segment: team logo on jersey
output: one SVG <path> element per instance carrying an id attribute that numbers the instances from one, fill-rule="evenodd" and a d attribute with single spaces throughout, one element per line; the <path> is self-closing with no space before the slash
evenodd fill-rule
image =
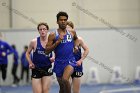
<path id="1" fill-rule="evenodd" d="M 45 52 L 43 51 L 38 50 L 38 52 L 37 50 L 38 54 L 46 55 L 45 54 Z"/>
<path id="2" fill-rule="evenodd" d="M 72 36 L 70 35 L 66 35 L 66 38 L 65 39 L 61 41 L 61 43 L 65 43 L 73 41 L 72 40 Z"/>
<path id="3" fill-rule="evenodd" d="M 51 55 L 51 54 L 50 52 L 47 56 L 45 53 L 45 51 L 42 51 L 38 50 L 38 52 L 37 50 L 38 54 L 45 55 L 46 57 L 50 57 Z"/>
<path id="4" fill-rule="evenodd" d="M 40 47 L 37 47 L 37 49 L 40 49 Z"/>
<path id="5" fill-rule="evenodd" d="M 67 41 L 70 42 L 72 41 L 72 36 L 71 35 L 67 35 Z"/>

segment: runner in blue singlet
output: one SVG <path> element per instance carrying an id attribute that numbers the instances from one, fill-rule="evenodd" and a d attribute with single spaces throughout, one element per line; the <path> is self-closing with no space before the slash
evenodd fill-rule
<path id="1" fill-rule="evenodd" d="M 52 66 L 51 61 L 53 60 L 49 57 L 51 57 L 51 53 L 48 55 L 45 54 L 45 47 L 48 41 L 47 35 L 49 28 L 47 24 L 45 23 L 40 23 L 37 28 L 40 35 L 40 36 L 36 38 L 31 41 L 28 48 L 26 52 L 26 57 L 29 63 L 29 68 L 32 69 L 32 83 L 33 93 L 48 93 L 50 88 L 51 84 Z M 31 60 L 30 54 L 33 50 L 33 60 Z"/>
<path id="2" fill-rule="evenodd" d="M 82 63 L 85 58 L 88 54 L 89 51 L 87 46 L 84 42 L 82 38 L 78 36 L 78 38 L 75 42 L 75 46 L 74 50 L 75 48 L 74 55 L 77 62 L 77 65 L 74 69 L 74 71 L 72 75 L 71 74 L 72 80 L 72 86 L 73 88 L 72 87 L 73 93 L 80 93 L 80 84 L 81 86 L 80 82 L 80 78 L 83 74 L 83 68 Z M 74 29 L 74 24 L 70 21 L 68 21 L 67 24 L 67 29 L 69 30 Z M 81 48 L 82 49 L 84 50 L 83 54 L 82 52 Z"/>
<path id="3" fill-rule="evenodd" d="M 73 50 L 74 46 L 74 42 L 77 38 L 76 32 L 72 30 L 71 31 L 67 31 L 66 28 L 67 24 L 68 16 L 66 12 L 59 12 L 57 15 L 57 23 L 59 27 L 55 32 L 50 33 L 49 37 L 48 38 L 48 42 L 46 46 L 46 54 L 47 54 L 54 50 L 55 54 L 54 73 L 55 71 L 56 75 L 60 88 L 59 93 L 71 93 L 71 86 L 69 80 L 69 79 L 72 74 L 74 70 L 74 68 L 76 65 L 75 56 L 74 58 Z"/>

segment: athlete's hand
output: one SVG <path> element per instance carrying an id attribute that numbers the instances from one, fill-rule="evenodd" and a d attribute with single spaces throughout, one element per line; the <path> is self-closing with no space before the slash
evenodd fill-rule
<path id="1" fill-rule="evenodd" d="M 5 57 L 6 55 L 6 53 L 4 52 L 2 52 L 2 56 Z"/>
<path id="2" fill-rule="evenodd" d="M 77 66 L 81 66 L 82 62 L 82 60 L 78 60 L 77 62 Z"/>
<path id="3" fill-rule="evenodd" d="M 36 66 L 32 63 L 30 63 L 29 66 L 30 69 L 34 69 L 35 67 Z"/>
<path id="4" fill-rule="evenodd" d="M 61 35 L 60 33 L 58 41 L 62 41 L 64 39 L 64 35 Z"/>
<path id="5" fill-rule="evenodd" d="M 51 57 L 50 60 L 52 63 L 55 62 L 55 57 Z"/>

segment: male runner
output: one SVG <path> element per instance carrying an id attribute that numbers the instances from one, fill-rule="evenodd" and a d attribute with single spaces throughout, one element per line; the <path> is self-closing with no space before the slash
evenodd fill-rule
<path id="1" fill-rule="evenodd" d="M 49 25 L 48 27 L 47 23 L 41 23 L 39 24 L 38 24 L 37 28 L 40 35 L 40 36 L 32 40 L 31 41 L 28 48 L 26 52 L 26 57 L 29 63 L 29 68 L 32 69 L 32 83 L 33 93 L 49 93 L 50 88 L 51 84 L 51 75 L 53 74 L 51 69 L 52 67 L 51 60 L 50 56 L 51 58 L 51 53 L 48 55 L 45 54 L 45 47 L 48 41 L 47 34 L 49 29 Z M 31 60 L 30 54 L 33 50 L 33 60 Z"/>
<path id="2" fill-rule="evenodd" d="M 72 75 L 71 74 L 72 80 L 72 85 L 73 89 L 72 87 L 73 93 L 80 93 L 80 84 L 81 86 L 80 82 L 81 84 L 80 78 L 82 77 L 83 73 L 83 68 L 82 63 L 84 59 L 85 59 L 89 52 L 89 50 L 87 46 L 84 42 L 82 38 L 83 37 L 79 37 L 78 35 L 78 38 L 75 42 L 75 46 L 74 50 L 75 48 L 74 55 L 77 62 L 77 65 L 74 69 L 74 71 Z M 68 21 L 67 24 L 67 29 L 69 30 L 74 29 L 74 24 L 70 21 Z M 83 48 L 84 52 L 82 54 L 82 50 Z"/>
<path id="3" fill-rule="evenodd" d="M 58 29 L 54 32 L 50 33 L 49 37 L 48 38 L 48 42 L 46 46 L 46 54 L 47 54 L 54 50 L 55 56 L 54 71 L 56 74 L 57 79 L 60 87 L 59 93 L 71 93 L 71 88 L 70 84 L 69 79 L 72 74 L 74 70 L 74 68 L 76 65 L 75 57 L 74 56 L 73 52 L 74 44 L 74 40 L 78 39 L 77 38 L 76 32 L 72 30 L 70 31 L 66 30 L 67 22 L 68 18 L 68 14 L 65 12 L 59 12 L 56 17 L 57 17 L 57 19 Z"/>

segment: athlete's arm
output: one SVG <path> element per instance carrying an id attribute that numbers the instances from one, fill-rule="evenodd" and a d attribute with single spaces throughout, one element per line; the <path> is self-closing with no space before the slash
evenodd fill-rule
<path id="1" fill-rule="evenodd" d="M 18 57 L 18 53 L 15 49 L 13 52 L 16 59 L 18 60 L 19 56 Z"/>
<path id="2" fill-rule="evenodd" d="M 35 68 L 35 66 L 32 61 L 30 55 L 31 52 L 34 48 L 35 41 L 33 39 L 30 43 L 28 48 L 26 52 L 26 58 L 29 63 L 29 68 L 31 69 Z"/>
<path id="3" fill-rule="evenodd" d="M 7 48 L 6 55 L 8 55 L 14 52 L 14 50 L 9 44 L 5 42 L 6 48 Z"/>
<path id="4" fill-rule="evenodd" d="M 49 58 L 52 63 L 55 62 L 55 53 L 53 51 L 52 56 L 53 57 Z"/>
<path id="5" fill-rule="evenodd" d="M 76 44 L 76 43 L 78 39 L 78 37 L 75 30 L 73 29 L 70 30 L 70 31 L 73 36 L 74 43 Z M 75 53 L 77 50 L 76 46 L 73 46 L 75 47 L 73 48 Z"/>
<path id="6" fill-rule="evenodd" d="M 1 52 L 0 51 L 0 56 L 4 57 L 9 55 L 10 54 L 14 52 L 14 49 L 6 42 L 2 42 L 3 46 L 7 48 L 3 51 L 0 50 Z"/>
<path id="7" fill-rule="evenodd" d="M 83 48 L 84 52 L 82 54 L 81 60 L 84 60 L 88 54 L 89 52 L 89 50 L 87 46 L 84 42 L 82 38 L 79 38 L 80 42 L 80 46 Z"/>
<path id="8" fill-rule="evenodd" d="M 82 48 L 83 48 L 84 52 L 82 54 L 81 59 L 77 61 L 77 65 L 80 66 L 82 63 L 84 59 L 85 59 L 89 52 L 89 50 L 87 46 L 84 42 L 82 38 L 80 37 L 78 37 L 79 43 Z"/>
<path id="9" fill-rule="evenodd" d="M 53 31 L 51 34 L 50 32 L 48 39 L 48 43 L 46 44 L 46 48 L 45 52 L 47 55 L 53 51 L 59 44 L 63 39 L 63 37 L 59 37 L 59 38 L 54 44 L 55 34 Z"/>

